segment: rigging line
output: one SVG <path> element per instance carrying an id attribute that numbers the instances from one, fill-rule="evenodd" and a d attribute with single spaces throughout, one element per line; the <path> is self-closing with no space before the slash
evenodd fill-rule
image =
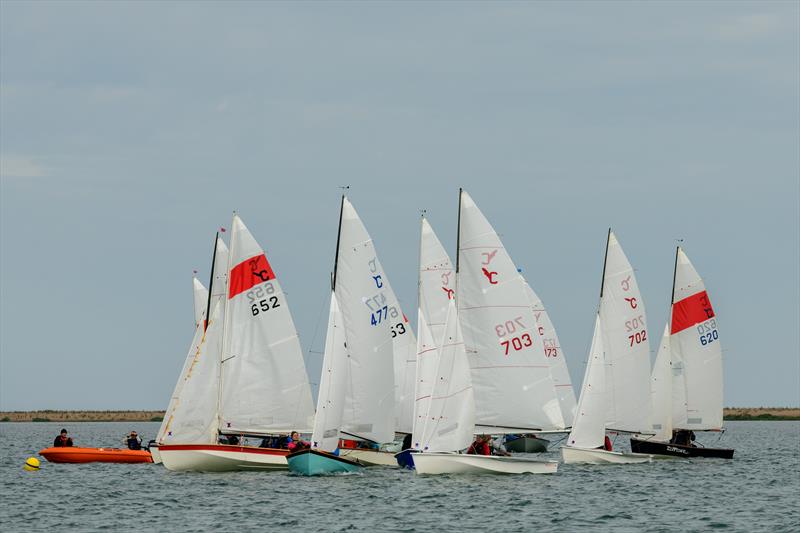
<path id="1" fill-rule="evenodd" d="M 326 298 L 322 298 L 322 302 L 316 323 L 315 322 L 315 327 L 310 346 L 308 350 L 309 353 L 315 353 L 319 354 L 324 352 L 313 351 L 312 349 L 315 345 L 316 340 L 319 329 L 320 322 L 324 311 L 325 306 Z"/>

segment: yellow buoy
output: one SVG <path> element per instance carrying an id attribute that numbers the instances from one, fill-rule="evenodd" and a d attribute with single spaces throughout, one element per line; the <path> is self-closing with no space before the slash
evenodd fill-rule
<path id="1" fill-rule="evenodd" d="M 36 471 L 40 470 L 40 462 L 36 457 L 31 457 L 26 460 L 23 469 L 27 471 Z"/>

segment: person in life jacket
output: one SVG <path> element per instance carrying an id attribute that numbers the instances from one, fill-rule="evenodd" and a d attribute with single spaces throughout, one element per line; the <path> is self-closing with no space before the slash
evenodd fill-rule
<path id="1" fill-rule="evenodd" d="M 123 441 L 127 446 L 128 449 L 133 450 L 141 450 L 141 439 L 138 435 L 136 431 L 131 431 L 130 433 Z"/>
<path id="2" fill-rule="evenodd" d="M 68 433 L 66 429 L 62 429 L 59 435 L 54 439 L 53 447 L 72 447 L 73 443 L 72 438 L 68 437 Z"/>
<path id="3" fill-rule="evenodd" d="M 607 434 L 606 436 L 605 434 L 604 441 L 604 447 L 603 445 L 604 450 L 608 451 L 612 451 L 612 444 L 610 439 Z"/>
<path id="4" fill-rule="evenodd" d="M 299 433 L 297 431 L 293 431 L 288 439 L 288 443 L 287 448 L 289 449 L 290 453 L 302 450 L 310 447 L 309 443 L 304 441 L 300 439 Z"/>
<path id="5" fill-rule="evenodd" d="M 480 455 L 491 455 L 491 448 L 488 442 L 490 438 L 488 435 L 479 435 L 475 440 L 470 446 L 467 450 L 467 454 Z"/>

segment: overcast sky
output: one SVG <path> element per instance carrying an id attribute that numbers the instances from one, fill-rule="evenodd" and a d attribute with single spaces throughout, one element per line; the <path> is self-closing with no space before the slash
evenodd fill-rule
<path id="1" fill-rule="evenodd" d="M 502 236 L 506 248 L 551 311 L 577 391 L 581 381 L 596 311 L 607 227 L 612 226 L 637 272 L 655 342 L 668 315 L 675 243 L 679 238 L 705 281 L 719 318 L 725 369 L 726 406 L 800 405 L 800 92 L 799 2 L 500 3 L 12 2 L 0 2 L 0 142 L 2 166 L 0 236 L 0 409 L 165 409 L 192 336 L 192 269 L 207 283 L 214 233 L 237 210 L 264 248 L 288 296 L 313 382 L 318 382 L 341 185 L 351 185 L 350 196 L 368 228 L 405 311 L 415 325 L 419 211 L 422 207 L 450 253 L 454 252 L 458 186 L 466 188 Z"/>

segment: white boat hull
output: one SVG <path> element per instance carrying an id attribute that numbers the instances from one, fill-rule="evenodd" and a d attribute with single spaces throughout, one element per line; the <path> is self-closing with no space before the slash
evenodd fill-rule
<path id="1" fill-rule="evenodd" d="M 351 459 L 356 459 L 365 466 L 390 466 L 397 467 L 398 464 L 393 452 L 363 449 L 354 449 L 340 448 L 339 452 L 339 456 Z"/>
<path id="2" fill-rule="evenodd" d="M 159 450 L 162 462 L 167 469 L 174 471 L 191 471 L 214 472 L 255 470 L 275 470 L 288 469 L 286 458 L 289 450 L 281 450 L 241 446 L 219 445 L 162 445 Z"/>
<path id="3" fill-rule="evenodd" d="M 652 456 L 647 454 L 624 453 L 620 452 L 609 451 L 601 449 L 590 449 L 567 446 L 563 446 L 561 449 L 563 460 L 565 464 L 627 464 L 646 463 L 652 461 Z"/>
<path id="4" fill-rule="evenodd" d="M 159 446 L 157 445 L 151 445 L 149 448 L 152 458 L 154 464 L 159 464 L 162 462 L 160 454 Z"/>
<path id="5" fill-rule="evenodd" d="M 413 456 L 416 472 L 423 475 L 432 474 L 517 474 L 530 473 L 534 474 L 555 473 L 558 467 L 558 461 L 547 461 L 525 458 L 501 456 L 490 456 L 433 452 L 426 452 L 424 453 L 414 453 Z"/>

